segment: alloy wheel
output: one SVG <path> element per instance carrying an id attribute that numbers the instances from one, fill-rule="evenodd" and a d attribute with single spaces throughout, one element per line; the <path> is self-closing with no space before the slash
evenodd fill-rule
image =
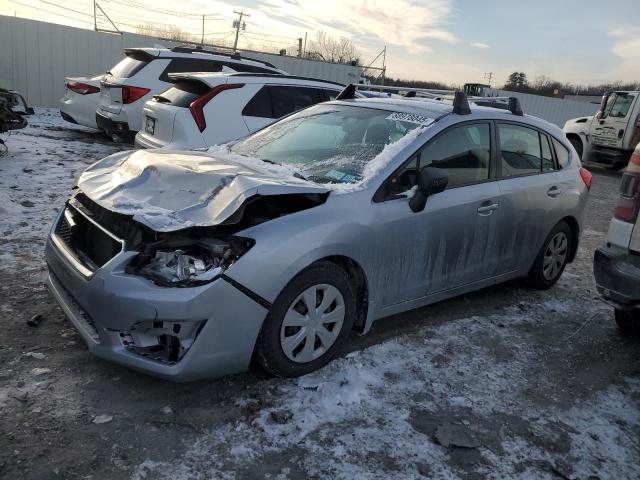
<path id="1" fill-rule="evenodd" d="M 568 240 L 567 235 L 563 232 L 559 232 L 555 235 L 554 235 L 548 244 L 544 254 L 543 265 L 543 275 L 546 280 L 554 280 L 562 268 L 566 260 L 568 251 Z"/>
<path id="2" fill-rule="evenodd" d="M 280 331 L 280 345 L 287 358 L 298 363 L 305 363 L 315 360 L 328 351 L 340 334 L 345 318 L 345 308 L 343 294 L 335 287 L 328 284 L 318 284 L 310 287 L 303 291 L 290 305 L 284 317 Z"/>

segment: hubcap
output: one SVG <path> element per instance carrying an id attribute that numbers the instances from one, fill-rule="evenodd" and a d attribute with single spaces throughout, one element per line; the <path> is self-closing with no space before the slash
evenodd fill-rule
<path id="1" fill-rule="evenodd" d="M 555 279 L 565 262 L 568 250 L 568 240 L 567 236 L 564 232 L 560 232 L 553 236 L 546 249 L 543 262 L 543 275 L 546 280 L 551 280 Z"/>
<path id="2" fill-rule="evenodd" d="M 328 284 L 319 284 L 308 288 L 299 295 L 292 303 L 286 313 L 280 330 L 280 343 L 283 351 L 290 360 L 299 363 L 307 363 L 320 357 L 334 344 L 342 328 L 345 316 L 344 298 L 338 289 Z"/>

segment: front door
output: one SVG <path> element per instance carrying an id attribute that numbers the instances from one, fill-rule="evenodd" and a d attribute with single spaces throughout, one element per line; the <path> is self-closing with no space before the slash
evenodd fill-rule
<path id="1" fill-rule="evenodd" d="M 494 276 L 497 269 L 496 235 L 500 216 L 501 201 L 499 188 L 492 178 L 491 161 L 491 126 L 489 122 L 464 124 L 449 128 L 434 138 L 383 185 L 384 195 L 375 206 L 377 235 L 380 240 L 380 258 L 385 258 L 377 290 L 383 307 L 420 298 Z M 413 213 L 407 204 L 412 191 L 407 192 L 415 183 L 419 169 L 428 166 L 433 166 L 446 170 L 451 176 L 446 190 L 429 198 L 423 211 Z"/>
<path id="2" fill-rule="evenodd" d="M 637 101 L 634 94 L 626 92 L 614 92 L 609 95 L 604 109 L 601 113 L 600 118 L 594 118 L 591 124 L 590 130 L 591 142 L 595 145 L 620 149 L 624 148 L 624 141 L 625 135 L 634 103 Z"/>

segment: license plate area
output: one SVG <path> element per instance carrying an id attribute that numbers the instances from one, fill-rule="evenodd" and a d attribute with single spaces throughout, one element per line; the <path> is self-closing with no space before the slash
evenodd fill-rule
<path id="1" fill-rule="evenodd" d="M 145 132 L 150 134 L 153 135 L 155 131 L 155 125 L 156 119 L 152 117 L 146 116 L 145 117 Z"/>

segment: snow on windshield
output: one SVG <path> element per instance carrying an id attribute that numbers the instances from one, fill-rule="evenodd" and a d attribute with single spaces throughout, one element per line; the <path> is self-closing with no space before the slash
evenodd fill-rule
<path id="1" fill-rule="evenodd" d="M 322 105 L 310 108 L 266 128 L 236 143 L 226 153 L 219 148 L 210 150 L 210 153 L 231 155 L 234 162 L 239 156 L 261 163 L 266 162 L 297 173 L 314 182 L 325 184 L 338 191 L 351 191 L 357 186 L 361 187 L 391 162 L 399 152 L 413 141 L 426 128 L 433 124 L 433 119 L 420 115 L 351 106 Z"/>

